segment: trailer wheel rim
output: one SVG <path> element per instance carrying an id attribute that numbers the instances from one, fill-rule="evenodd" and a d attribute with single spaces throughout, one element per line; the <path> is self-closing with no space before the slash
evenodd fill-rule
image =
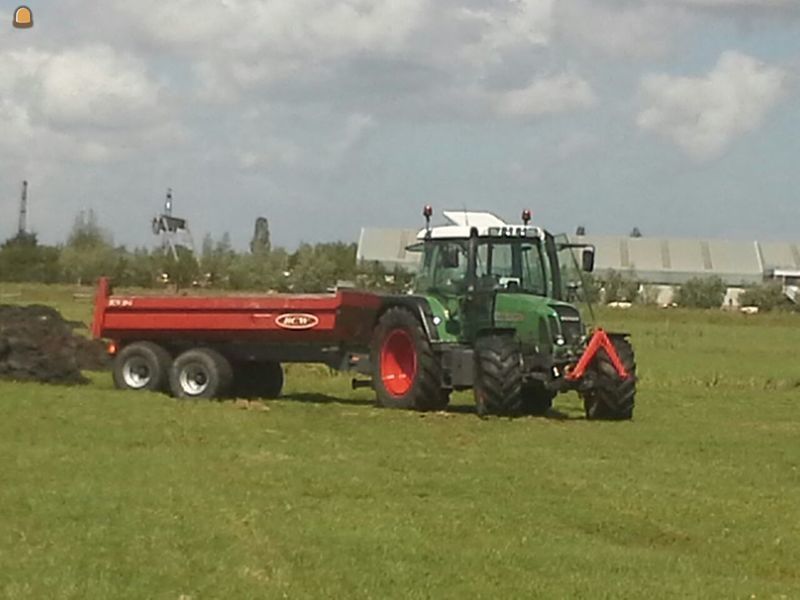
<path id="1" fill-rule="evenodd" d="M 381 376 L 385 389 L 394 397 L 401 397 L 408 393 L 414 382 L 417 370 L 417 355 L 413 340 L 408 332 L 402 329 L 396 329 L 387 336 L 382 345 L 380 358 Z"/>
<path id="2" fill-rule="evenodd" d="M 207 370 L 202 364 L 191 364 L 186 366 L 180 371 L 179 378 L 179 382 L 182 390 L 189 396 L 198 396 L 204 393 L 208 388 L 210 384 L 210 378 Z"/>
<path id="3" fill-rule="evenodd" d="M 140 390 L 146 388 L 152 379 L 152 374 L 149 363 L 144 357 L 138 356 L 133 356 L 124 362 L 122 370 L 123 379 L 127 387 L 131 389 Z"/>

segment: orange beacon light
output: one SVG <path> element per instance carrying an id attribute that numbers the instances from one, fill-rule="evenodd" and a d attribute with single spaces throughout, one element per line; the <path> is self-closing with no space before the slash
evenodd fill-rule
<path id="1" fill-rule="evenodd" d="M 33 25 L 33 18 L 32 11 L 26 6 L 20 6 L 15 10 L 14 15 L 13 24 L 15 28 L 31 28 Z"/>

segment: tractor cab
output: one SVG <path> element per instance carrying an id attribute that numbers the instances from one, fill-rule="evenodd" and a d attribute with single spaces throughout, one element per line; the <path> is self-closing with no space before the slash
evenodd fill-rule
<path id="1" fill-rule="evenodd" d="M 445 211 L 444 216 L 450 221 L 449 225 L 430 227 L 431 210 L 427 207 L 424 212 L 428 226 L 418 234 L 418 243 L 410 249 L 423 252 L 421 264 L 415 283 L 415 293 L 424 295 L 442 308 L 444 334 L 462 342 L 473 342 L 481 333 L 495 329 L 512 330 L 521 344 L 532 351 L 558 354 L 579 352 L 584 330 L 578 309 L 566 303 L 570 286 L 577 278 L 578 266 L 573 254 L 575 247 L 540 228 L 530 224 L 530 211 L 524 211 L 522 225 L 509 225 L 491 213 Z M 584 246 L 581 269 L 590 271 L 593 267 L 594 249 Z"/>

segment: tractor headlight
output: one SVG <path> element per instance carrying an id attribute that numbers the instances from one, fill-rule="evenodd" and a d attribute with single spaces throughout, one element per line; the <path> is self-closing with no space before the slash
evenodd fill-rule
<path id="1" fill-rule="evenodd" d="M 564 344 L 564 339 L 561 333 L 561 327 L 557 317 L 551 314 L 548 318 L 548 324 L 552 339 L 555 344 L 559 344 L 559 338 L 561 339 L 561 343 Z"/>
<path id="2" fill-rule="evenodd" d="M 563 340 L 562 344 L 568 344 L 572 346 L 579 344 L 581 339 L 585 334 L 585 330 L 578 310 L 570 306 L 559 305 L 553 307 L 554 311 L 557 315 L 558 331 Z"/>

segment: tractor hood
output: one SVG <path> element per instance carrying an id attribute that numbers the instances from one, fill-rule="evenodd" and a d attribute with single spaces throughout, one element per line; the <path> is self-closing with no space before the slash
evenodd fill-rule
<path id="1" fill-rule="evenodd" d="M 540 347 L 550 347 L 554 345 L 579 346 L 584 332 L 583 324 L 578 310 L 570 304 L 539 296 L 527 294 L 499 292 L 496 297 L 494 318 L 496 327 L 516 330 L 518 338 L 523 345 L 534 345 Z"/>

